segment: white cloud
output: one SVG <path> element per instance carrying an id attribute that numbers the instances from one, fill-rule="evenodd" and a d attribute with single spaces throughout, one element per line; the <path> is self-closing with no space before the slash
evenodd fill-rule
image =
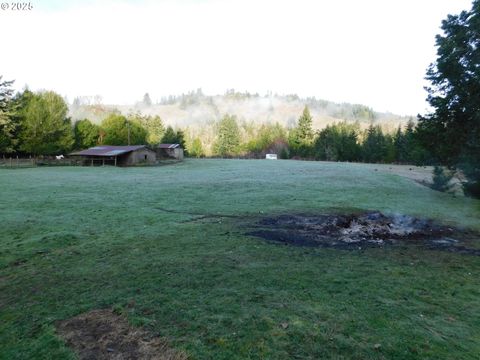
<path id="1" fill-rule="evenodd" d="M 107 102 L 132 103 L 148 91 L 154 100 L 165 95 L 185 92 L 200 87 L 207 93 L 221 93 L 228 88 L 264 93 L 269 90 L 280 93 L 293 93 L 338 101 L 362 103 L 381 111 L 387 110 L 402 114 L 417 114 L 426 108 L 423 76 L 427 67 L 435 58 L 434 37 L 439 31 L 440 21 L 450 14 L 472 7 L 470 0 L 406 0 L 402 1 L 372 0 L 331 0 L 319 1 L 297 0 L 273 1 L 233 0 L 229 1 L 205 0 L 201 1 L 170 1 L 131 3 L 127 2 L 89 2 L 55 10 L 34 3 L 35 9 L 28 13 L 0 12 L 0 31 L 8 36 L 1 41 L 8 54 L 0 56 L 0 73 L 7 79 L 14 78 L 19 88 L 27 83 L 32 89 L 47 88 L 68 96 L 101 94 Z"/>

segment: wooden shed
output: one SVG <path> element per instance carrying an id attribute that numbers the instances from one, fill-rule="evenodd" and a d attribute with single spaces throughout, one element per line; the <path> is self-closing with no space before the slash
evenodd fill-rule
<path id="1" fill-rule="evenodd" d="M 182 147 L 178 144 L 160 144 L 155 147 L 155 151 L 159 159 L 170 159 L 183 160 L 184 156 L 184 151 Z"/>
<path id="2" fill-rule="evenodd" d="M 122 146 L 99 145 L 85 150 L 69 154 L 70 156 L 77 157 L 83 160 L 83 165 L 105 165 L 126 166 L 130 166 L 146 164 L 156 164 L 156 154 L 153 150 L 148 149 L 146 145 Z"/>

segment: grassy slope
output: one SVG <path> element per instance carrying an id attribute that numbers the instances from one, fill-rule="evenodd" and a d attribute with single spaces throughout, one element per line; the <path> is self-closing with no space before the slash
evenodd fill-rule
<path id="1" fill-rule="evenodd" d="M 480 261 L 478 257 L 408 248 L 396 249 L 370 249 L 362 252 L 298 248 L 270 244 L 244 235 L 237 218 L 215 218 L 193 221 L 196 217 L 187 213 L 249 215 L 256 216 L 269 213 L 322 211 L 328 209 L 375 209 L 436 218 L 456 225 L 480 228 L 480 202 L 439 193 L 397 176 L 374 171 L 363 165 L 283 161 L 190 160 L 178 165 L 152 168 L 43 168 L 0 171 L 0 359 L 67 358 L 73 356 L 54 335 L 54 322 L 93 309 L 113 306 L 125 311 L 131 322 L 170 339 L 176 347 L 185 349 L 196 359 L 268 358 L 397 359 L 477 359 L 480 351 Z"/>

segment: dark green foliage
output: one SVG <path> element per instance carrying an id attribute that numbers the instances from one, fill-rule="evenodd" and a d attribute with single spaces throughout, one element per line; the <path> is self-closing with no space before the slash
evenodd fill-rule
<path id="1" fill-rule="evenodd" d="M 217 138 L 216 142 L 214 146 L 214 153 L 221 156 L 230 156 L 237 155 L 240 150 L 240 131 L 235 116 L 231 116 L 226 114 L 219 123 L 217 129 Z"/>
<path id="2" fill-rule="evenodd" d="M 168 126 L 162 137 L 161 142 L 161 143 L 168 144 L 179 144 L 184 150 L 186 154 L 186 152 L 185 137 L 183 131 L 179 130 L 175 131 L 171 126 Z"/>
<path id="3" fill-rule="evenodd" d="M 21 137 L 22 127 L 25 122 L 25 110 L 30 101 L 34 97 L 34 93 L 27 89 L 26 89 L 21 92 L 19 92 L 13 97 L 12 101 L 13 105 L 12 106 L 13 110 L 11 114 L 10 118 L 13 123 L 14 130 L 12 135 L 13 152 L 17 153 L 21 152 L 22 145 L 22 141 Z"/>
<path id="4" fill-rule="evenodd" d="M 450 171 L 446 172 L 444 168 L 439 166 L 435 166 L 433 172 L 433 182 L 431 186 L 433 189 L 438 191 L 445 192 L 451 190 L 452 186 L 451 181 L 454 175 L 454 173 Z"/>
<path id="5" fill-rule="evenodd" d="M 457 165 L 464 170 L 469 182 L 477 184 L 480 180 L 480 33 L 480 0 L 474 0 L 471 11 L 464 11 L 458 15 L 450 15 L 442 23 L 443 34 L 436 36 L 437 56 L 436 62 L 429 67 L 426 78 L 432 83 L 428 90 L 428 101 L 433 108 L 435 112 L 419 117 L 419 137 L 424 145 L 441 162 L 448 165 Z"/>
<path id="6" fill-rule="evenodd" d="M 17 144 L 17 140 L 14 135 L 18 124 L 13 120 L 14 104 L 12 98 L 13 92 L 12 85 L 14 81 L 2 81 L 2 76 L 0 76 L 0 153 L 9 153 L 13 152 Z"/>
<path id="7" fill-rule="evenodd" d="M 394 149 L 393 140 L 391 136 L 387 134 L 387 135 L 384 134 L 380 126 L 371 124 L 367 130 L 365 136 L 362 146 L 362 158 L 364 162 L 377 163 L 392 162 L 394 155 Z"/>
<path id="8" fill-rule="evenodd" d="M 408 156 L 407 147 L 405 136 L 400 126 L 399 126 L 394 136 L 393 137 L 393 144 L 395 152 L 395 162 L 400 163 L 407 163 Z"/>
<path id="9" fill-rule="evenodd" d="M 85 149 L 97 145 L 99 141 L 100 133 L 100 127 L 97 125 L 92 123 L 87 119 L 82 120 L 78 121 L 74 124 L 74 136 L 75 140 L 74 149 Z"/>
<path id="10" fill-rule="evenodd" d="M 384 158 L 382 160 L 383 162 L 388 163 L 393 163 L 395 158 L 395 150 L 393 141 L 394 141 L 393 137 L 391 134 L 387 133 L 388 134 L 384 134 L 386 151 L 385 154 Z"/>
<path id="11" fill-rule="evenodd" d="M 394 162 L 407 163 L 423 164 L 427 162 L 428 156 L 418 142 L 416 138 L 414 124 L 411 120 L 407 125 L 404 133 L 400 126 L 394 136 L 383 131 L 380 125 L 371 125 L 361 136 L 360 126 L 358 122 L 353 124 L 345 122 L 341 122 L 337 124 L 329 125 L 318 132 L 311 147 L 306 141 L 299 141 L 298 128 L 294 128 L 291 132 L 289 138 L 290 148 L 293 156 L 307 157 L 314 156 L 317 160 L 338 161 L 360 161 L 376 163 L 390 163 Z"/>
<path id="12" fill-rule="evenodd" d="M 414 123 L 410 119 L 404 132 L 402 131 L 401 127 L 398 128 L 395 134 L 393 139 L 395 151 L 395 161 L 399 163 L 408 163 L 412 162 L 413 153 L 415 144 L 414 135 Z"/>
<path id="13" fill-rule="evenodd" d="M 419 138 L 419 134 L 412 119 L 410 119 L 404 131 L 403 132 L 400 126 L 393 137 L 394 155 L 394 161 L 397 163 L 421 165 L 426 165 L 434 163 L 431 155 L 428 151 L 422 144 Z"/>
<path id="14" fill-rule="evenodd" d="M 313 152 L 312 143 L 314 138 L 314 134 L 312 126 L 313 120 L 310 113 L 308 106 L 305 106 L 302 114 L 299 119 L 296 127 L 290 131 L 288 139 L 291 155 L 303 157 L 305 158 L 313 156 Z"/>
<path id="15" fill-rule="evenodd" d="M 467 182 L 463 184 L 463 188 L 464 192 L 467 196 L 475 197 L 476 198 L 480 198 L 480 181 L 470 181 L 472 182 Z"/>
<path id="16" fill-rule="evenodd" d="M 179 144 L 184 150 L 184 155 L 189 157 L 189 153 L 187 148 L 186 147 L 185 135 L 183 131 L 179 130 L 176 131 L 170 126 L 169 125 L 163 134 L 163 136 L 161 139 L 161 143 L 166 144 Z"/>
<path id="17" fill-rule="evenodd" d="M 51 91 L 32 94 L 32 93 L 27 94 L 23 108 L 19 110 L 22 120 L 20 137 L 21 139 L 21 151 L 35 155 L 49 155 L 67 152 L 70 150 L 74 142 L 72 125 L 70 120 L 67 116 L 68 108 L 63 98 L 59 95 Z"/>
<path id="18" fill-rule="evenodd" d="M 102 143 L 106 145 L 139 145 L 146 144 L 147 135 L 147 131 L 138 120 L 128 120 L 124 115 L 112 114 L 103 121 L 101 127 L 104 133 Z"/>
<path id="19" fill-rule="evenodd" d="M 288 148 L 289 147 L 284 147 L 280 152 L 279 156 L 281 160 L 282 159 L 289 159 L 291 155 L 290 156 L 290 152 Z"/>
<path id="20" fill-rule="evenodd" d="M 361 155 L 361 146 L 358 144 L 359 124 L 349 124 L 345 122 L 342 122 L 338 124 L 329 125 L 324 129 L 319 132 L 314 144 L 315 158 L 319 160 L 336 161 L 356 161 L 360 159 Z"/>
<path id="21" fill-rule="evenodd" d="M 459 166 L 467 177 L 468 181 L 463 184 L 463 187 L 466 195 L 478 198 L 480 198 L 480 166 L 477 158 L 472 154 L 470 155 L 466 155 L 460 159 Z"/>
<path id="22" fill-rule="evenodd" d="M 169 126 L 168 126 L 162 137 L 161 142 L 165 144 L 172 144 L 177 143 L 177 134 L 173 127 Z"/>
<path id="23" fill-rule="evenodd" d="M 189 154 L 188 150 L 186 146 L 185 135 L 183 131 L 184 130 L 177 130 L 176 135 L 176 142 L 174 143 L 178 143 L 180 146 L 180 147 L 184 149 L 184 154 L 185 156 L 189 156 Z"/>
<path id="24" fill-rule="evenodd" d="M 313 120 L 308 107 L 306 105 L 300 118 L 299 117 L 297 129 L 297 134 L 299 142 L 304 143 L 310 143 L 313 139 L 314 134 L 312 126 Z"/>

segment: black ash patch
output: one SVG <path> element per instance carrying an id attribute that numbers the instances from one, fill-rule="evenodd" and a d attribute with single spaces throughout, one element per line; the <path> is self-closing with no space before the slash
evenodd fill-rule
<path id="1" fill-rule="evenodd" d="M 439 250 L 475 255 L 480 255 L 480 249 L 470 248 L 464 244 L 479 238 L 478 234 L 438 224 L 431 220 L 421 219 L 406 215 L 394 215 L 388 216 L 378 212 L 367 212 L 367 213 L 344 215 L 285 215 L 263 218 L 255 225 L 255 229 L 247 234 L 267 240 L 296 246 L 317 247 L 325 247 L 345 249 L 358 249 L 405 243 L 421 245 L 428 249 Z"/>

